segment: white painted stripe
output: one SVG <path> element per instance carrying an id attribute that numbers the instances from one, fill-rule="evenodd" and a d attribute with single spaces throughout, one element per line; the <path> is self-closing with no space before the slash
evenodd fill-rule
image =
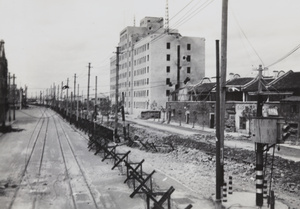
<path id="1" fill-rule="evenodd" d="M 263 171 L 259 170 L 256 170 L 256 175 L 261 175 L 259 176 L 263 175 Z"/>
<path id="2" fill-rule="evenodd" d="M 262 185 L 263 184 L 263 180 L 259 179 L 256 179 L 256 184 L 258 184 Z"/>

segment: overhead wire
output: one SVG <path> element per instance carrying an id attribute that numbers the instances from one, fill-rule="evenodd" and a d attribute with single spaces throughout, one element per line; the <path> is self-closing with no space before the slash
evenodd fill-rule
<path id="1" fill-rule="evenodd" d="M 185 15 L 185 17 L 184 17 L 176 23 L 175 23 L 173 27 L 179 27 L 183 24 L 184 24 L 191 19 L 201 11 L 211 4 L 214 0 L 207 0 L 197 8 L 195 8 L 197 9 L 191 8 L 195 10 L 193 11 L 189 14 Z"/>
<path id="2" fill-rule="evenodd" d="M 298 50 L 300 48 L 300 44 L 295 47 L 289 52 L 278 60 L 267 66 L 267 68 L 272 66 L 280 62 L 288 57 Z"/>
<path id="3" fill-rule="evenodd" d="M 178 27 L 184 24 L 205 8 L 215 0 L 206 0 L 206 2 L 205 2 L 198 7 L 196 9 L 195 6 L 186 12 L 180 19 L 173 23 L 172 24 L 170 27 Z M 153 43 L 170 34 L 166 33 L 161 33 L 161 34 L 157 36 L 151 40 L 151 43 Z M 183 8 L 186 8 L 192 2 L 190 2 Z M 197 5 L 202 1 L 200 1 L 195 5 Z M 172 29 L 170 29 L 171 33 L 172 35 Z M 183 9 L 179 11 L 182 12 L 183 10 Z M 194 10 L 191 12 L 189 11 Z M 171 17 L 170 21 L 172 19 Z M 173 31 L 174 33 L 174 28 Z"/>
<path id="4" fill-rule="evenodd" d="M 185 23 L 201 11 L 214 1 L 215 0 L 206 0 L 206 1 L 202 3 L 199 7 L 194 7 L 190 9 L 178 20 L 171 26 L 173 27 L 180 26 Z M 191 0 L 190 2 L 186 4 L 183 8 L 174 15 L 170 20 L 174 19 L 177 16 L 190 6 L 193 1 L 194 3 L 194 0 Z M 160 39 L 169 34 L 163 33 L 160 34 L 153 39 L 152 38 L 151 43 Z M 77 76 L 77 78 L 84 78 L 88 76 L 85 71 L 86 70 L 82 70 Z M 111 58 L 111 54 L 101 61 L 101 63 L 105 62 L 110 56 Z M 155 33 L 162 28 L 161 27 L 154 31 L 154 33 Z M 100 67 L 95 67 L 98 68 L 104 67 L 107 65 L 104 65 Z M 201 2 L 200 0 L 196 5 L 200 4 Z M 81 89 L 86 89 L 83 87 L 81 87 Z M 108 86 L 110 85 L 105 85 Z"/>
<path id="5" fill-rule="evenodd" d="M 240 31 L 243 35 L 247 41 L 254 52 L 261 62 L 261 65 L 262 63 L 264 67 L 265 66 L 263 61 L 261 57 L 253 46 L 252 44 L 245 33 L 238 21 L 232 8 L 230 7 L 229 7 L 233 17 L 234 17 L 234 19 L 237 25 L 240 30 Z"/>

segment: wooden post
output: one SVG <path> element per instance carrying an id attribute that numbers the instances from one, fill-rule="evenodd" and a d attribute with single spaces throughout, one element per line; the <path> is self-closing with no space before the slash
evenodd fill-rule
<path id="1" fill-rule="evenodd" d="M 116 80 L 115 89 L 116 87 L 115 92 L 115 117 L 114 134 L 114 141 L 117 142 L 118 138 L 117 132 L 118 122 L 118 104 L 119 90 L 118 92 L 119 88 L 119 61 L 120 47 L 117 47 L 116 58 Z"/>

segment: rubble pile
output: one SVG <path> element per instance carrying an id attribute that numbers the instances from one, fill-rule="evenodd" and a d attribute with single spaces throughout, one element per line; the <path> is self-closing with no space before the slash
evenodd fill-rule
<path id="1" fill-rule="evenodd" d="M 182 163 L 182 170 L 187 164 L 201 167 L 201 171 L 197 170 L 197 174 L 202 176 L 210 176 L 207 180 L 206 184 L 214 184 L 215 168 L 215 153 L 216 155 L 215 139 L 215 135 L 200 134 L 189 136 L 171 135 L 164 132 L 151 130 L 145 127 L 130 127 L 130 137 L 133 138 L 138 135 L 139 141 L 153 143 L 158 147 L 168 144 L 173 147 L 167 151 L 158 148 L 156 151 L 166 153 L 167 157 L 170 161 L 170 165 L 175 161 Z M 243 149 L 224 147 L 224 179 L 226 180 L 230 174 L 231 177 L 232 175 L 235 182 L 235 190 L 246 190 L 255 191 L 255 169 L 256 155 L 255 150 L 251 151 Z M 269 186 L 269 180 L 272 179 L 272 190 L 279 196 L 292 196 L 299 197 L 300 193 L 300 162 L 296 162 L 288 160 L 275 156 L 273 162 L 273 169 L 272 166 L 272 154 L 268 153 L 265 175 L 268 180 L 268 188 Z M 191 170 L 188 166 L 185 175 L 190 175 L 190 173 L 195 173 L 196 167 Z M 190 181 L 196 181 L 196 176 L 191 174 Z M 234 140 L 229 134 L 225 140 Z M 175 167 L 170 167 L 170 173 L 176 169 L 180 169 Z M 140 149 L 144 149 L 141 145 Z M 213 194 L 213 186 L 211 191 Z M 119 131 L 122 131 L 121 126 Z M 272 178 L 271 177 L 271 170 L 272 172 Z"/>

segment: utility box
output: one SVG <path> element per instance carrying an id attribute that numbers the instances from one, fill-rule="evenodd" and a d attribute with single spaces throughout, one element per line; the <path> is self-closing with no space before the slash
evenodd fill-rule
<path id="1" fill-rule="evenodd" d="M 281 128 L 284 121 L 282 118 L 275 117 L 277 118 L 269 117 L 262 117 L 260 118 L 254 118 L 250 120 L 250 134 L 252 141 L 258 143 L 271 144 L 275 144 L 280 143 L 281 139 Z"/>

